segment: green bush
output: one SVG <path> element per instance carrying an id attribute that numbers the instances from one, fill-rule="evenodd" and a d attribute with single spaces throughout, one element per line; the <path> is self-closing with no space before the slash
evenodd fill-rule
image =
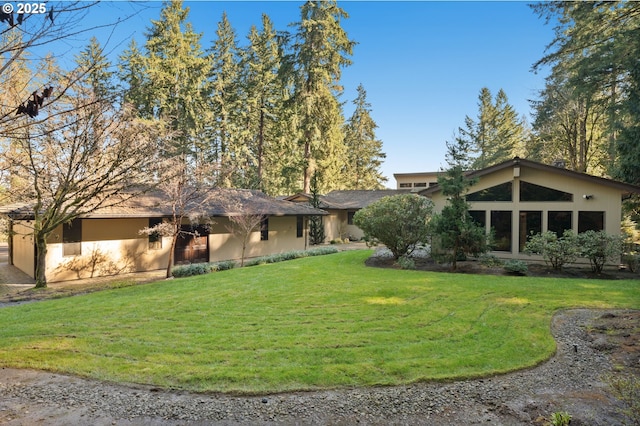
<path id="1" fill-rule="evenodd" d="M 640 425 L 640 379 L 630 375 L 625 377 L 610 375 L 605 378 L 605 382 L 609 384 L 613 396 L 622 402 L 623 406 L 618 409 L 630 422 L 629 424 Z"/>
<path id="2" fill-rule="evenodd" d="M 527 264 L 523 261 L 519 260 L 509 260 L 504 263 L 503 268 L 507 273 L 515 275 L 524 275 L 528 272 L 528 268 Z"/>
<path id="3" fill-rule="evenodd" d="M 486 254 L 482 254 L 479 258 L 480 263 L 484 266 L 491 267 L 498 267 L 503 265 L 503 261 L 498 258 L 494 255 L 484 253 Z"/>
<path id="4" fill-rule="evenodd" d="M 623 241 L 623 237 L 619 235 L 610 235 L 603 231 L 595 231 L 591 230 L 578 234 L 577 240 L 580 256 L 589 259 L 593 273 L 601 273 L 607 261 L 618 260 L 622 253 Z"/>
<path id="5" fill-rule="evenodd" d="M 172 269 L 172 275 L 177 278 L 198 275 L 206 274 L 216 270 L 216 266 L 208 263 L 197 263 L 193 264 L 183 265 L 177 266 Z"/>
<path id="6" fill-rule="evenodd" d="M 635 272 L 640 271 L 640 253 L 624 253 L 622 256 L 622 262 L 625 263 L 631 272 Z"/>
<path id="7" fill-rule="evenodd" d="M 555 232 L 549 231 L 532 235 L 525 245 L 524 253 L 531 254 L 537 254 L 541 255 L 546 263 L 551 265 L 554 270 L 561 270 L 563 265 L 574 262 L 580 253 L 577 241 L 577 236 L 570 230 L 565 230 L 560 238 Z"/>
<path id="8" fill-rule="evenodd" d="M 247 260 L 244 264 L 245 267 L 270 263 L 274 263 L 312 256 L 316 256 L 336 253 L 340 250 L 334 247 L 319 247 L 308 250 L 299 250 L 280 253 Z M 237 264 L 236 261 L 228 260 L 214 263 L 200 263 L 176 266 L 172 270 L 173 276 L 177 278 L 190 276 L 207 274 L 213 272 L 228 270 L 235 268 Z"/>
<path id="9" fill-rule="evenodd" d="M 378 241 L 385 245 L 391 252 L 396 260 L 404 255 L 409 255 L 419 243 L 424 243 L 428 241 L 429 233 L 429 224 L 433 207 L 433 202 L 425 197 L 414 194 L 404 194 L 385 197 L 356 212 L 353 219 L 355 225 L 362 229 L 368 242 Z"/>
<path id="10" fill-rule="evenodd" d="M 323 255 L 336 253 L 340 251 L 336 247 L 329 246 L 325 247 L 319 247 L 308 250 L 300 250 L 280 253 L 256 258 L 245 261 L 245 266 L 253 266 L 265 264 L 274 263 L 306 257 Z"/>
<path id="11" fill-rule="evenodd" d="M 572 417 L 569 413 L 565 412 L 554 412 L 551 416 L 550 420 L 548 424 L 552 426 L 567 426 L 570 424 Z"/>
<path id="12" fill-rule="evenodd" d="M 412 270 L 416 269 L 415 261 L 410 257 L 405 255 L 397 259 L 396 263 L 403 269 Z"/>

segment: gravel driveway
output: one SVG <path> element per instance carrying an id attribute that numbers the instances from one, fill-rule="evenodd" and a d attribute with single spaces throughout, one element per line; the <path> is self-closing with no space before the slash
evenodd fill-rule
<path id="1" fill-rule="evenodd" d="M 0 425 L 196 425 L 279 424 L 290 425 L 321 424 L 344 425 L 360 424 L 383 425 L 464 425 L 471 424 L 516 425 L 544 424 L 552 413 L 563 411 L 573 415 L 571 425 L 609 425 L 623 424 L 619 412 L 619 403 L 607 394 L 608 386 L 602 382 L 602 376 L 612 370 L 611 347 L 586 330 L 599 318 L 636 319 L 632 330 L 638 330 L 638 311 L 606 311 L 580 309 L 561 312 L 554 317 L 552 328 L 558 347 L 556 355 L 548 361 L 532 369 L 484 379 L 445 383 L 419 383 L 407 386 L 332 390 L 257 396 L 236 396 L 168 391 L 140 385 L 128 386 L 28 370 L 0 369 Z"/>

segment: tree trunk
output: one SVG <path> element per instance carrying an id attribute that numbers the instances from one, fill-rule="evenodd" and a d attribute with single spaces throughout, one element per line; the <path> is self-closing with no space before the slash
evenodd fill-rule
<path id="1" fill-rule="evenodd" d="M 166 278 L 171 278 L 172 276 L 172 269 L 174 258 L 174 254 L 175 248 L 179 234 L 177 231 L 172 237 L 171 242 L 167 267 L 166 272 Z"/>
<path id="2" fill-rule="evenodd" d="M 36 281 L 35 288 L 47 288 L 46 269 L 46 256 L 47 252 L 46 237 L 42 232 L 38 231 L 34 231 L 35 247 L 36 252 L 35 255 L 35 279 Z"/>

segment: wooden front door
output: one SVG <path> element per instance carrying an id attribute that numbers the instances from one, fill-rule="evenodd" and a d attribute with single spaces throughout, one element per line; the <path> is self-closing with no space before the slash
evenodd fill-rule
<path id="1" fill-rule="evenodd" d="M 174 263 L 177 264 L 202 263 L 209 261 L 208 233 L 204 229 L 198 228 L 193 228 L 190 226 L 183 226 L 183 231 L 178 237 L 175 248 L 174 257 Z M 197 231 L 197 235 L 194 235 L 194 231 Z"/>

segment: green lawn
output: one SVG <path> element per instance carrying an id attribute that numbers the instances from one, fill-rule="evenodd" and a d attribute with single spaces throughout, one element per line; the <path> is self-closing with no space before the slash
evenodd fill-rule
<path id="1" fill-rule="evenodd" d="M 211 275 L 179 279 L 0 309 L 0 366 L 44 369 L 115 381 L 145 383 L 158 386 L 203 391 L 246 392 L 254 393 L 347 386 L 389 385 L 425 380 L 463 378 L 487 375 L 532 366 L 548 358 L 556 348 L 549 329 L 551 317 L 556 310 L 570 307 L 640 308 L 640 284 L 637 280 L 617 281 L 488 276 L 377 269 L 363 266 L 371 251 L 354 251 L 217 273 Z"/>

